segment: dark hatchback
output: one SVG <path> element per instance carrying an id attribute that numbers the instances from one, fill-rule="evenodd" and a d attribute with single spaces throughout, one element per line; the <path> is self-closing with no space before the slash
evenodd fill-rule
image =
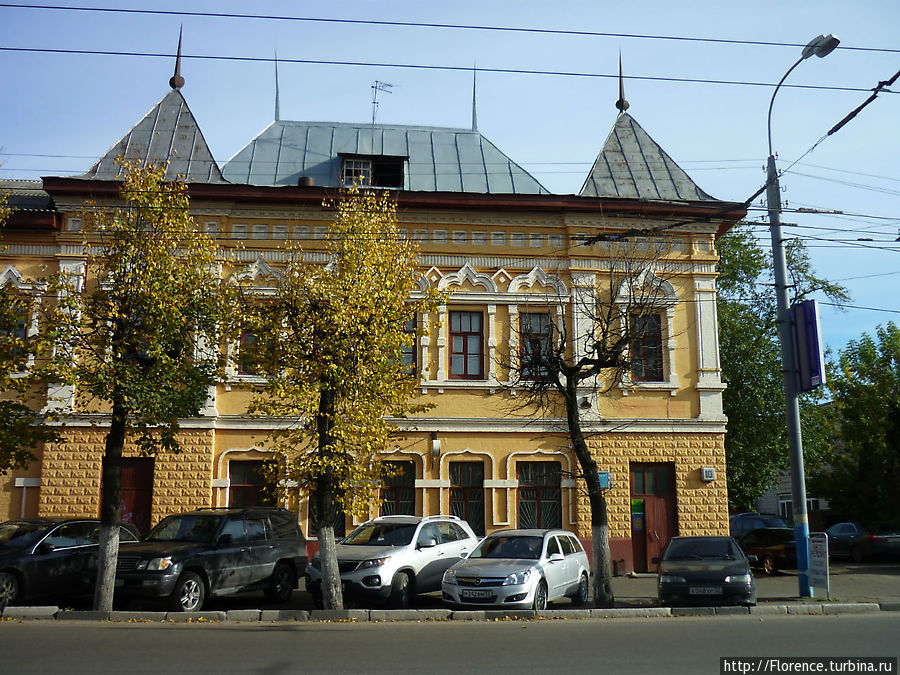
<path id="1" fill-rule="evenodd" d="M 199 611 L 207 598 L 263 589 L 268 600 L 279 602 L 288 601 L 306 567 L 306 541 L 298 526 L 296 516 L 285 509 L 257 507 L 242 508 L 205 509 L 169 516 L 156 525 L 142 542 L 120 546 L 116 579 L 116 599 L 123 603 L 136 599 L 163 600 L 174 611 Z"/>
<path id="2" fill-rule="evenodd" d="M 0 606 L 21 604 L 35 600 L 63 599 L 91 595 L 95 581 L 95 563 L 99 538 L 99 521 L 94 519 L 68 519 L 36 518 L 7 521 L 0 524 Z M 120 529 L 120 543 L 137 542 L 137 532 L 124 524 Z"/>
<path id="3" fill-rule="evenodd" d="M 659 564 L 658 581 L 658 599 L 662 605 L 703 605 L 732 604 L 748 606 L 756 604 L 756 594 L 755 581 L 750 569 L 750 561 L 733 539 L 726 536 L 698 536 L 694 537 L 675 537 L 668 544 L 661 559 L 653 560 Z"/>
<path id="4" fill-rule="evenodd" d="M 796 569 L 797 558 L 795 534 L 793 529 L 785 527 L 768 527 L 750 531 L 741 536 L 737 541 L 747 556 L 755 556 L 756 560 L 753 566 L 769 576 L 781 569 Z"/>

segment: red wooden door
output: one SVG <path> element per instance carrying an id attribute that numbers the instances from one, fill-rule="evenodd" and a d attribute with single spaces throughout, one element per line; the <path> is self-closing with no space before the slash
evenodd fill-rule
<path id="1" fill-rule="evenodd" d="M 139 457 L 141 458 L 122 458 L 122 485 L 121 494 L 123 522 L 130 523 L 137 527 L 143 536 L 149 531 L 151 523 L 151 517 L 153 486 L 153 476 L 154 462 L 153 458 Z"/>
<path id="2" fill-rule="evenodd" d="M 632 463 L 630 469 L 630 477 L 632 516 L 632 549 L 634 569 L 638 572 L 645 572 L 655 569 L 651 559 L 660 556 L 671 538 L 677 533 L 674 475 L 674 465 L 670 463 Z"/>

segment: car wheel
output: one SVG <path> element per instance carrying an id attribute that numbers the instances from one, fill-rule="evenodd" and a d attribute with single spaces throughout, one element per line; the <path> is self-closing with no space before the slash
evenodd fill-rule
<path id="1" fill-rule="evenodd" d="M 399 572 L 393 578 L 389 600 L 390 607 L 396 609 L 406 609 L 409 607 L 412 595 L 412 583 L 408 574 L 403 572 Z"/>
<path id="2" fill-rule="evenodd" d="M 533 604 L 534 611 L 544 611 L 547 607 L 548 593 L 546 584 L 542 579 L 539 583 L 535 593 Z"/>
<path id="3" fill-rule="evenodd" d="M 862 548 L 859 546 L 853 546 L 850 551 L 850 555 L 851 559 L 854 563 L 862 563 L 866 557 L 863 554 Z"/>
<path id="4" fill-rule="evenodd" d="M 762 562 L 762 569 L 763 573 L 769 576 L 773 575 L 776 570 L 776 566 L 774 560 L 771 555 L 766 555 Z"/>
<path id="5" fill-rule="evenodd" d="M 14 605 L 19 595 L 19 583 L 17 577 L 10 573 L 0 573 L 0 610 L 10 605 Z"/>
<path id="6" fill-rule="evenodd" d="M 264 594 L 267 600 L 272 602 L 283 603 L 288 601 L 291 597 L 296 584 L 293 571 L 287 564 L 279 563 L 275 567 L 271 576 L 269 587 L 265 589 Z"/>
<path id="7" fill-rule="evenodd" d="M 202 607 L 205 597 L 205 587 L 201 578 L 195 572 L 185 572 L 179 579 L 172 594 L 170 596 L 170 606 L 172 610 L 187 612 L 199 611 Z"/>
<path id="8" fill-rule="evenodd" d="M 582 607 L 586 605 L 589 600 L 590 590 L 589 581 L 587 575 L 583 573 L 580 580 L 577 593 L 572 598 L 573 603 L 575 606 Z"/>

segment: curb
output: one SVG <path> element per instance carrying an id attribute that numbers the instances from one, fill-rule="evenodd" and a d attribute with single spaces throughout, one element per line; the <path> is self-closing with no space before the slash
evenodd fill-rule
<path id="1" fill-rule="evenodd" d="M 900 612 L 900 602 L 828 602 L 820 603 L 762 604 L 750 607 L 651 607 L 608 609 L 555 609 L 536 612 L 529 610 L 461 610 L 439 609 L 405 610 L 375 610 L 359 609 L 337 610 L 263 610 L 253 609 L 186 613 L 180 612 L 131 612 L 117 611 L 107 612 L 70 610 L 52 606 L 6 607 L 0 614 L 0 619 L 10 621 L 40 620 L 77 621 L 200 623 L 356 622 L 490 621 L 567 620 L 674 617 L 735 616 L 840 615 L 880 612 Z"/>

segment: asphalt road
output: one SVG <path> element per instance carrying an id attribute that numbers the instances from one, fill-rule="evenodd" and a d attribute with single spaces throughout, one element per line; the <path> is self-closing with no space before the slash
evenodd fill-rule
<path id="1" fill-rule="evenodd" d="M 244 673 L 455 673 L 614 673 L 618 675 L 658 673 L 719 674 L 719 657 L 831 656 L 835 657 L 898 656 L 899 612 L 881 612 L 864 615 L 757 617 L 688 617 L 647 619 L 389 623 L 175 624 L 62 621 L 0 622 L 0 651 L 3 673 L 17 674 L 58 672 L 75 674 Z"/>

